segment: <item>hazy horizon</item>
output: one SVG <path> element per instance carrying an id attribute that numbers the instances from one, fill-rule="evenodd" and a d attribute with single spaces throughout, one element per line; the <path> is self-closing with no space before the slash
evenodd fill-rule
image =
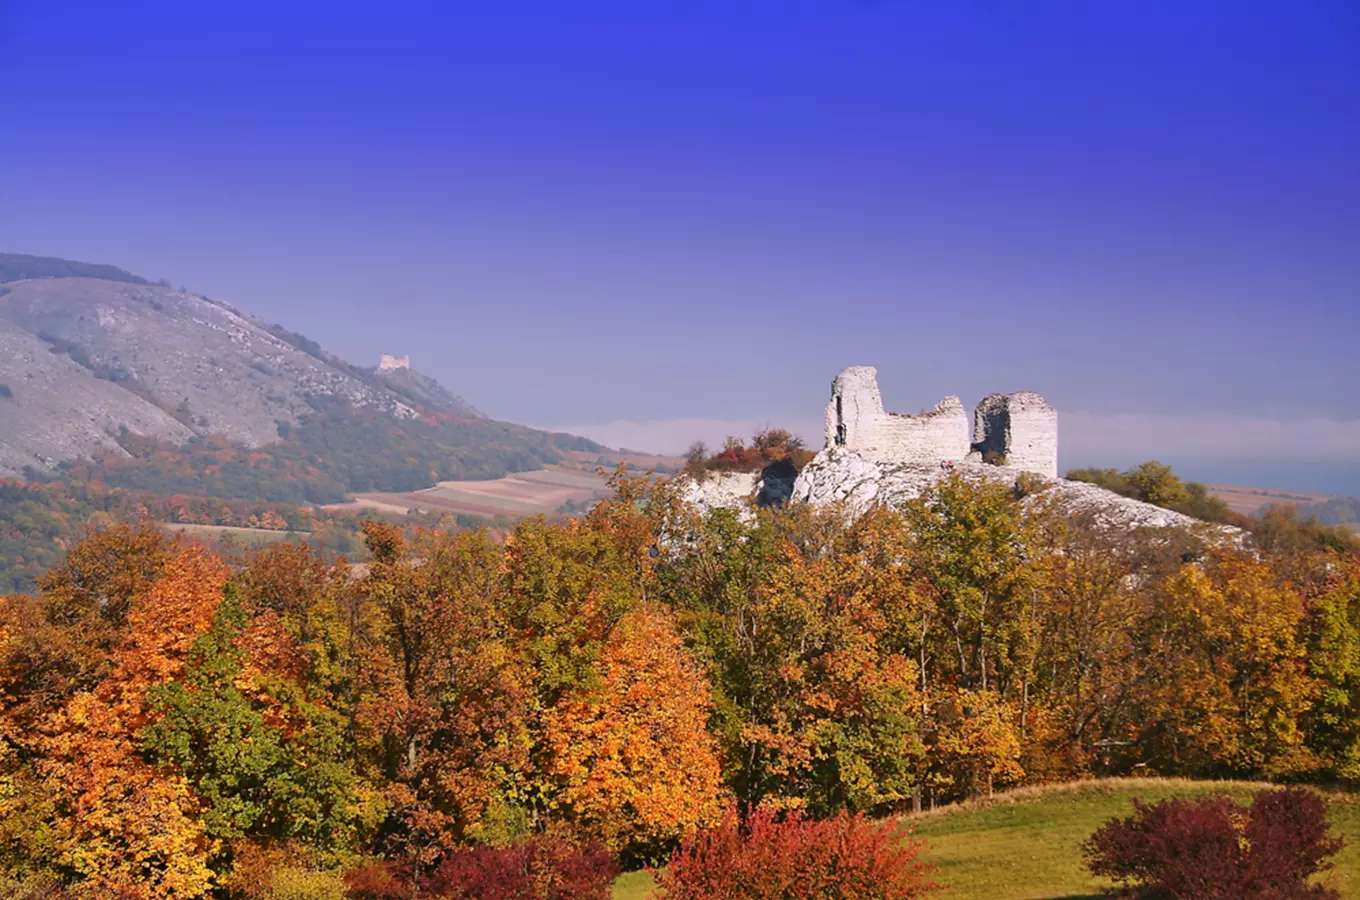
<path id="1" fill-rule="evenodd" d="M 404 4 L 365 11 L 312 4 L 14 1 L 0 5 L 0 67 L 12 131 L 0 151 L 0 250 L 109 263 L 222 299 L 300 332 L 356 363 L 397 352 L 496 418 L 575 431 L 617 445 L 671 452 L 771 423 L 817 438 L 830 379 L 846 364 L 876 364 L 889 409 L 914 412 L 953 392 L 970 405 L 989 391 L 1038 390 L 1062 413 L 1062 465 L 1122 465 L 1157 456 L 1193 478 L 1360 494 L 1360 8 L 1347 2 L 1178 3 L 1143 4 L 815 2 Z"/>

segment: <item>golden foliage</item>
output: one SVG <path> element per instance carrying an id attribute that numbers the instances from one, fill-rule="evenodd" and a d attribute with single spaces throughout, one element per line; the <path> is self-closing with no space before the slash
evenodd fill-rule
<path id="1" fill-rule="evenodd" d="M 130 600 L 127 638 L 116 650 L 111 674 L 92 692 L 79 693 L 45 723 L 39 745 L 44 756 L 39 772 L 63 814 L 57 821 L 58 863 L 82 876 L 77 889 L 89 897 L 190 898 L 203 896 L 213 881 L 207 862 L 213 849 L 196 818 L 197 804 L 183 778 L 156 770 L 138 756 L 137 734 L 153 714 L 145 699 L 149 688 L 181 675 L 190 646 L 210 625 L 226 580 L 222 563 L 199 547 L 187 547 L 170 557 L 159 577 Z"/>
<path id="2" fill-rule="evenodd" d="M 610 633 L 597 664 L 598 685 L 572 692 L 547 713 L 546 746 L 551 755 L 550 774 L 561 783 L 559 799 L 571 823 L 583 834 L 596 838 L 613 851 L 658 845 L 720 821 L 726 805 L 715 741 L 705 728 L 711 704 L 705 681 L 687 653 L 669 615 L 656 605 L 643 605 L 626 615 Z"/>

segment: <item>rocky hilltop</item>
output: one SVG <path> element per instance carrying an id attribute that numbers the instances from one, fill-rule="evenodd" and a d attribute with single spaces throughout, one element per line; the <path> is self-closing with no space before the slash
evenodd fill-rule
<path id="1" fill-rule="evenodd" d="M 39 257 L 0 254 L 0 308 L 0 475 L 19 475 L 27 468 L 52 472 L 60 462 L 104 452 L 123 453 L 119 436 L 128 432 L 177 445 L 198 435 L 220 435 L 235 444 L 256 447 L 278 441 L 285 430 L 326 402 L 379 411 L 401 420 L 429 410 L 485 420 L 477 410 L 430 378 L 410 370 L 391 373 L 351 366 L 307 339 L 219 301 L 142 279 L 118 269 Z"/>
<path id="2" fill-rule="evenodd" d="M 895 506 L 918 497 L 936 482 L 952 475 L 1021 487 L 1026 495 L 1045 498 L 1070 516 L 1088 518 L 1095 526 L 1122 529 L 1202 526 L 1190 516 L 1114 493 L 1096 485 L 1057 477 L 1057 412 L 1033 392 L 988 395 L 975 410 L 971 424 L 958 397 L 949 397 L 918 416 L 887 412 L 882 405 L 874 368 L 859 365 L 842 371 L 833 382 L 832 397 L 826 408 L 826 446 L 791 479 L 786 468 L 777 472 L 716 472 L 685 484 L 685 497 L 701 509 L 730 508 L 740 509 L 788 502 L 842 506 L 848 516 L 857 517 L 876 505 Z"/>
<path id="3" fill-rule="evenodd" d="M 1028 477 L 1027 489 L 1054 502 L 1069 516 L 1088 518 L 1097 526 L 1118 529 L 1189 527 L 1204 524 L 1181 513 L 1120 495 L 1090 483 L 1038 476 L 1021 469 L 965 460 L 948 467 L 918 463 L 884 461 L 858 451 L 832 447 L 822 451 L 791 481 L 783 478 L 769 479 L 760 472 L 718 472 L 700 481 L 690 479 L 685 486 L 685 499 L 704 510 L 721 508 L 740 509 L 791 502 L 823 506 L 841 503 L 848 517 L 857 517 L 876 505 L 895 506 L 920 496 L 928 487 L 951 474 L 1013 486 Z"/>

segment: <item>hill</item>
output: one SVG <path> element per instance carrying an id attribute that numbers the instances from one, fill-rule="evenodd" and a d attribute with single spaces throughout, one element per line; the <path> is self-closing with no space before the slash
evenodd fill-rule
<path id="1" fill-rule="evenodd" d="M 156 286 L 88 278 L 44 278 L 10 283 L 0 301 L 0 341 L 7 352 L 0 358 L 0 381 L 10 388 L 0 415 L 6 436 L 1 465 L 13 475 L 28 464 L 51 470 L 54 461 L 89 455 L 97 448 L 117 445 L 111 438 L 122 427 L 141 435 L 179 443 L 195 435 L 217 434 L 251 447 L 279 440 L 278 423 L 294 423 L 311 411 L 309 397 L 335 398 L 351 406 L 376 408 L 395 416 L 414 417 L 417 411 L 400 397 L 291 344 L 245 316 L 199 296 Z"/>
<path id="2" fill-rule="evenodd" d="M 937 881 L 950 887 L 946 895 L 953 900 L 1100 900 L 1113 883 L 1089 874 L 1082 862 L 1079 846 L 1104 820 L 1130 814 L 1134 797 L 1154 802 L 1171 797 L 1193 797 L 1222 792 L 1241 802 L 1268 785 L 1258 783 L 1198 781 L 1184 779 L 1132 778 L 1095 780 L 1016 790 L 989 800 L 974 801 L 903 819 L 903 826 L 928 843 L 927 857 L 939 867 Z M 1328 812 L 1334 829 L 1346 842 L 1329 877 L 1344 897 L 1356 896 L 1360 883 L 1360 800 L 1350 795 L 1330 795 Z M 620 878 L 614 890 L 615 900 L 643 900 L 652 896 L 652 880 L 644 873 L 631 873 Z"/>
<path id="3" fill-rule="evenodd" d="M 0 256 L 0 589 L 24 591 L 84 533 L 85 524 L 145 516 L 196 527 L 254 528 L 259 521 L 281 522 L 342 553 L 354 550 L 358 518 L 351 512 L 319 510 L 359 492 L 415 492 L 445 481 L 482 481 L 570 461 L 570 453 L 601 451 L 595 442 L 490 419 L 434 379 L 409 369 L 393 372 L 351 365 L 302 335 L 219 301 L 143 279 L 116 267 L 12 254 Z M 470 512 L 499 520 L 502 509 L 468 510 L 432 508 L 429 521 Z"/>
<path id="4" fill-rule="evenodd" d="M 387 373 L 348 364 L 301 335 L 204 296 L 149 283 L 119 269 L 54 259 L 8 255 L 0 260 L 0 352 L 0 475 L 58 475 L 63 464 L 77 459 L 127 460 L 135 457 L 128 438 L 148 440 L 159 447 L 180 447 L 213 437 L 239 448 L 260 448 L 294 440 L 315 450 L 320 429 L 329 440 L 348 427 L 391 431 L 404 422 L 434 442 L 431 450 L 404 457 L 403 469 L 420 469 L 423 480 L 406 477 L 393 486 L 357 485 L 357 489 L 417 489 L 441 479 L 494 477 L 560 460 L 559 442 L 579 450 L 599 446 L 491 420 L 433 379 L 415 372 Z M 351 434 L 340 442 L 353 451 Z"/>
<path id="5" fill-rule="evenodd" d="M 0 284 L 30 279 L 51 278 L 84 277 L 142 285 L 149 284 L 147 280 L 115 266 L 103 264 L 92 264 L 50 257 L 0 253 Z"/>

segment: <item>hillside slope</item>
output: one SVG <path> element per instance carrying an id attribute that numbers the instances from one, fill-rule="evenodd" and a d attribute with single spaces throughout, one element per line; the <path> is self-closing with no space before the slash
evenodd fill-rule
<path id="1" fill-rule="evenodd" d="M 104 264 L 94 264 L 49 257 L 36 256 L 24 254 L 0 253 L 0 283 L 43 278 L 85 277 L 136 284 L 148 284 L 148 280 L 115 266 Z"/>
<path id="2" fill-rule="evenodd" d="M 160 407 L 112 382 L 97 378 L 65 354 L 51 354 L 48 343 L 0 318 L 0 474 L 20 474 L 26 466 L 50 470 L 61 460 L 93 453 L 100 449 L 118 452 L 116 439 L 121 427 L 165 441 L 180 442 L 193 436 L 193 431 Z"/>
<path id="3" fill-rule="evenodd" d="M 493 422 L 434 380 L 409 370 L 396 376 L 348 364 L 299 335 L 220 302 L 146 281 L 116 268 L 37 257 L 0 254 L 0 279 L 19 279 L 0 284 L 0 476 L 57 472 L 59 462 L 83 458 L 128 456 L 127 434 L 144 436 L 161 445 L 176 445 L 210 434 L 247 449 L 275 444 L 322 410 L 353 409 L 396 423 L 432 414 L 460 419 L 464 433 L 491 431 L 509 455 L 506 468 L 513 471 L 533 459 L 556 460 L 546 435 Z M 440 450 L 455 453 L 460 441 L 455 435 Z M 443 471 L 444 477 L 458 477 L 466 467 Z M 85 277 L 92 271 L 109 277 Z"/>
<path id="4" fill-rule="evenodd" d="M 218 433 L 235 442 L 256 446 L 278 439 L 278 421 L 293 422 L 310 410 L 308 396 L 336 397 L 353 406 L 373 406 L 398 415 L 411 416 L 415 412 L 393 394 L 375 388 L 294 347 L 244 317 L 200 297 L 153 285 L 138 285 L 85 278 L 56 278 L 13 282 L 0 300 L 0 318 L 12 329 L 20 329 L 72 362 L 71 377 L 61 379 L 59 390 L 75 390 L 80 384 L 76 370 L 84 370 L 86 380 L 99 379 L 176 417 L 196 434 Z M 31 380 L 22 360 L 0 359 L 0 378 L 18 398 L 27 393 Z M 68 424 L 90 415 L 100 420 L 121 411 L 72 404 L 59 420 Z M 62 458 L 86 454 L 91 450 L 74 435 Z"/>

